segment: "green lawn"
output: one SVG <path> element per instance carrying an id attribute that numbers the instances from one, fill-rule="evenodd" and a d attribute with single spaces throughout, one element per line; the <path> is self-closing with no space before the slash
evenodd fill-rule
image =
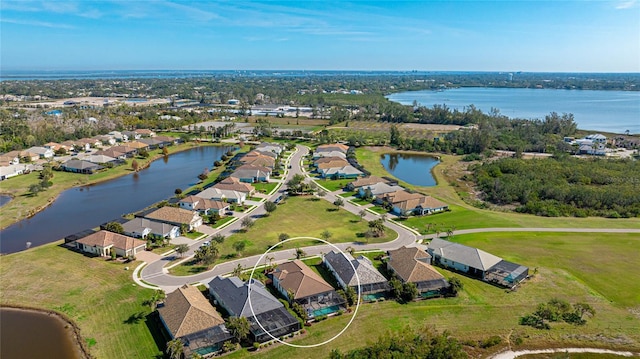
<path id="1" fill-rule="evenodd" d="M 159 327 L 144 317 L 150 310 L 141 303 L 151 297 L 153 291 L 136 286 L 131 279 L 132 270 L 138 263 L 123 264 L 111 262 L 98 258 L 90 258 L 58 246 L 62 242 L 56 242 L 18 253 L 2 256 L 0 263 L 0 280 L 2 287 L 0 294 L 0 304 L 23 305 L 55 310 L 64 313 L 77 323 L 85 340 L 97 342 L 89 349 L 96 358 L 151 358 L 161 355 L 162 350 L 158 348 L 153 336 L 159 333 Z"/>
<path id="2" fill-rule="evenodd" d="M 286 233 L 291 237 L 307 237 L 322 238 L 321 234 L 324 230 L 328 230 L 333 234 L 329 241 L 333 243 L 350 242 L 362 240 L 362 235 L 368 228 L 367 222 L 343 209 L 336 210 L 334 205 L 326 201 L 304 196 L 297 197 L 288 197 L 285 204 L 279 206 L 270 216 L 256 219 L 254 226 L 246 232 L 240 232 L 228 237 L 220 247 L 220 254 L 222 258 L 236 254 L 232 246 L 234 242 L 245 241 L 246 247 L 241 256 L 249 256 L 263 253 L 270 247 L 278 242 L 279 233 Z M 319 241 L 308 239 L 287 242 L 282 248 L 290 248 L 321 244 Z M 370 239 L 370 242 L 375 243 L 387 242 L 396 238 L 397 234 L 388 229 L 383 237 Z M 193 269 L 173 267 L 172 274 L 193 274 Z M 186 263 L 177 267 L 193 267 L 193 264 Z M 200 267 L 200 271 L 207 269 Z"/>
<path id="3" fill-rule="evenodd" d="M 371 203 L 372 202 L 359 198 L 355 198 L 349 201 L 355 204 L 362 205 L 366 205 Z"/>
<path id="4" fill-rule="evenodd" d="M 356 196 L 359 193 L 356 191 L 351 191 L 353 192 L 348 192 L 340 193 L 339 195 L 345 198 L 350 197 Z"/>
<path id="5" fill-rule="evenodd" d="M 266 193 L 271 193 L 271 191 L 280 183 L 276 182 L 271 182 L 267 183 L 256 183 L 252 184 L 256 190 L 257 192 Z"/>
<path id="6" fill-rule="evenodd" d="M 536 235 L 517 233 L 488 233 L 476 236 L 460 236 L 455 239 L 478 247 L 538 269 L 538 274 L 512 293 L 480 281 L 438 268 L 447 277 L 458 276 L 465 287 L 457 298 L 441 298 L 403 304 L 388 300 L 382 302 L 362 304 L 352 325 L 343 335 L 330 344 L 316 348 L 297 349 L 280 345 L 263 352 L 259 358 L 306 357 L 327 357 L 331 348 L 340 348 L 342 352 L 373 342 L 388 330 L 395 331 L 407 325 L 418 326 L 429 324 L 441 331 L 447 330 L 456 338 L 475 341 L 498 335 L 505 341 L 520 336 L 524 341 L 523 345 L 512 347 L 516 349 L 529 347 L 568 346 L 608 347 L 623 350 L 640 350 L 640 333 L 637 314 L 632 314 L 631 309 L 637 313 L 640 293 L 640 277 L 632 263 L 640 256 L 640 240 L 637 235 L 626 234 L 582 235 L 568 236 L 563 233 L 541 233 Z M 595 307 L 597 314 L 584 326 L 574 326 L 567 324 L 554 324 L 548 332 L 518 325 L 518 318 L 535 310 L 536 305 L 555 297 L 562 298 L 571 302 L 584 301 Z M 340 317 L 333 317 L 309 327 L 307 335 L 292 342 L 296 344 L 314 344 L 333 336 L 345 326 L 351 315 L 346 314 Z M 230 358 L 247 358 L 251 355 L 246 349 L 230 355 Z M 475 351 L 477 357 L 486 357 L 489 351 Z M 490 350 L 496 352 L 499 346 Z"/>
<path id="7" fill-rule="evenodd" d="M 379 206 L 372 206 L 374 207 L 369 207 L 368 210 L 370 210 L 376 213 L 381 214 L 385 214 L 390 212 Z"/>
<path id="8" fill-rule="evenodd" d="M 225 217 L 215 222 L 215 225 L 212 226 L 215 228 L 219 228 L 225 224 L 235 219 L 237 217 L 229 216 L 227 217 Z"/>
<path id="9" fill-rule="evenodd" d="M 204 234 L 200 232 L 195 231 L 193 232 L 188 232 L 184 234 L 183 235 L 188 238 L 193 239 L 199 238 L 200 236 L 204 235 Z"/>
<path id="10" fill-rule="evenodd" d="M 343 188 L 344 186 L 353 181 L 354 180 L 348 179 L 350 180 L 343 179 L 339 180 L 321 179 L 316 179 L 316 182 L 320 185 L 325 188 L 329 191 L 332 192 Z"/>

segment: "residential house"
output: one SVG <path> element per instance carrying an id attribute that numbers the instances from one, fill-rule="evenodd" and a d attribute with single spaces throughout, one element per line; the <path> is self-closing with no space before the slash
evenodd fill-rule
<path id="1" fill-rule="evenodd" d="M 318 161 L 314 162 L 316 165 L 315 167 L 320 171 L 332 168 L 339 168 L 350 165 L 349 164 L 349 162 L 343 159 L 338 158 L 331 161 L 320 162 L 320 164 Z"/>
<path id="2" fill-rule="evenodd" d="M 180 208 L 198 212 L 202 214 L 218 214 L 222 217 L 228 211 L 230 206 L 228 203 L 221 201 L 203 198 L 195 196 L 190 196 L 180 199 L 179 204 Z"/>
<path id="3" fill-rule="evenodd" d="M 170 146 L 178 143 L 181 141 L 180 138 L 171 137 L 167 136 L 155 136 L 154 139 L 158 141 L 160 141 L 159 146 L 159 147 L 163 148 L 165 146 Z"/>
<path id="4" fill-rule="evenodd" d="M 164 141 L 156 139 L 155 137 L 150 137 L 148 138 L 143 138 L 139 140 L 138 141 L 138 142 L 143 143 L 147 145 L 148 149 L 153 149 L 160 148 L 164 147 L 165 143 Z"/>
<path id="5" fill-rule="evenodd" d="M 323 169 L 319 170 L 321 177 L 325 178 L 338 179 L 350 179 L 357 178 L 364 175 L 361 171 L 350 165 L 346 165 L 348 166 L 333 168 Z"/>
<path id="6" fill-rule="evenodd" d="M 245 193 L 248 197 L 253 195 L 255 192 L 255 187 L 250 184 L 246 182 L 241 182 L 239 178 L 233 177 L 228 177 L 217 183 L 212 187 L 224 190 L 230 190 Z"/>
<path id="7" fill-rule="evenodd" d="M 111 131 L 106 135 L 109 136 L 110 136 L 116 140 L 116 142 L 127 142 L 128 140 L 128 136 L 119 131 Z"/>
<path id="8" fill-rule="evenodd" d="M 334 144 L 328 144 L 317 146 L 315 152 L 333 152 L 335 151 L 340 152 L 345 154 L 348 152 L 349 146 L 342 144 L 336 143 Z"/>
<path id="9" fill-rule="evenodd" d="M 266 167 L 258 166 L 246 165 L 242 165 L 235 170 L 230 176 L 238 179 L 242 182 L 250 183 L 261 182 L 268 182 L 271 174 L 271 169 Z"/>
<path id="10" fill-rule="evenodd" d="M 268 151 L 264 151 L 255 149 L 242 156 L 241 160 L 246 158 L 257 157 L 265 157 L 263 156 L 269 157 L 275 160 L 276 159 L 278 158 L 278 154 L 274 152 Z"/>
<path id="11" fill-rule="evenodd" d="M 41 158 L 45 159 L 49 158 L 53 158 L 55 154 L 54 150 L 44 147 L 34 146 L 36 147 L 31 147 L 25 151 L 36 154 Z"/>
<path id="12" fill-rule="evenodd" d="M 319 165 L 332 162 L 336 162 L 343 163 L 343 166 L 348 164 L 348 162 L 345 158 L 339 157 L 321 157 L 315 160 L 314 159 L 313 165 L 314 167 L 318 167 Z"/>
<path id="13" fill-rule="evenodd" d="M 273 285 L 284 297 L 301 305 L 307 310 L 308 317 L 311 319 L 318 315 L 329 314 L 336 312 L 344 305 L 345 300 L 335 292 L 335 289 L 305 264 L 301 260 L 296 260 L 280 264 L 276 268 L 270 275 L 273 281 Z"/>
<path id="14" fill-rule="evenodd" d="M 386 278 L 375 268 L 370 260 L 364 256 L 359 256 L 355 259 L 348 253 L 343 253 L 336 251 L 331 251 L 323 256 L 323 263 L 334 276 L 343 289 L 350 287 L 354 289 L 357 294 L 359 282 L 360 286 L 360 295 L 382 293 L 389 291 L 389 284 Z"/>
<path id="15" fill-rule="evenodd" d="M 17 151 L 11 151 L 11 152 L 0 155 L 0 165 L 6 166 L 9 165 L 15 165 L 20 163 L 20 159 L 19 152 Z"/>
<path id="16" fill-rule="evenodd" d="M 106 135 L 99 135 L 93 137 L 92 140 L 100 141 L 100 145 L 110 146 L 115 145 L 117 141 L 114 137 Z"/>
<path id="17" fill-rule="evenodd" d="M 284 150 L 284 146 L 274 143 L 268 143 L 264 142 L 266 143 L 262 143 L 255 148 L 255 150 L 262 152 L 271 152 L 276 154 L 279 156 Z"/>
<path id="18" fill-rule="evenodd" d="M 379 203 L 386 203 L 390 205 L 394 214 L 402 216 L 409 215 L 422 215 L 435 213 L 448 210 L 448 205 L 430 196 L 428 196 L 418 193 L 410 193 L 403 190 L 397 190 L 399 191 L 382 194 L 377 201 Z"/>
<path id="19" fill-rule="evenodd" d="M 275 167 L 276 159 L 273 157 L 266 155 L 264 155 L 257 151 L 253 151 L 242 157 L 239 161 L 246 165 L 260 166 L 267 167 L 272 169 Z"/>
<path id="20" fill-rule="evenodd" d="M 102 141 L 94 138 L 83 138 L 75 141 L 76 147 L 80 147 L 85 149 L 85 151 L 90 149 L 91 147 L 95 148 L 103 146 L 102 145 Z"/>
<path id="21" fill-rule="evenodd" d="M 100 154 L 104 154 L 109 156 L 111 157 L 118 158 L 122 156 L 115 157 L 117 156 L 110 155 L 107 151 L 114 151 L 119 153 L 123 153 L 125 156 L 130 158 L 135 156 L 138 152 L 138 149 L 133 147 L 127 146 L 130 144 L 128 143 L 127 142 L 126 146 L 120 146 L 122 145 L 112 147 L 107 150 L 102 151 Z"/>
<path id="22" fill-rule="evenodd" d="M 414 283 L 422 296 L 432 296 L 439 295 L 450 286 L 443 276 L 430 265 L 431 260 L 431 256 L 421 248 L 403 246 L 395 250 L 388 251 L 387 269 L 397 275 L 398 279 L 404 283 Z"/>
<path id="23" fill-rule="evenodd" d="M 61 144 L 53 142 L 49 142 L 45 144 L 42 147 L 50 149 L 55 152 L 62 148 L 66 149 L 64 150 L 69 150 L 69 148 L 67 148 Z"/>
<path id="24" fill-rule="evenodd" d="M 346 159 L 346 154 L 342 152 L 338 151 L 331 151 L 329 152 L 314 152 L 312 155 L 312 159 L 316 159 L 324 157 L 336 157 Z"/>
<path id="25" fill-rule="evenodd" d="M 385 194 L 404 190 L 404 188 L 397 185 L 390 185 L 384 182 L 380 182 L 370 185 L 362 186 L 358 188 L 358 195 L 363 198 L 369 196 L 373 199 Z"/>
<path id="26" fill-rule="evenodd" d="M 607 140 L 607 137 L 603 135 L 598 133 L 599 134 L 593 134 L 586 136 L 585 135 L 585 139 L 590 140 L 594 143 L 601 144 L 606 144 Z"/>
<path id="27" fill-rule="evenodd" d="M 138 141 L 129 141 L 126 146 L 129 147 L 133 148 L 137 150 L 143 149 L 147 149 L 149 146 L 148 144 Z"/>
<path id="28" fill-rule="evenodd" d="M 433 258 L 433 263 L 465 273 L 491 283 L 507 287 L 512 287 L 516 285 L 528 276 L 528 267 L 513 263 L 479 249 L 448 241 L 439 238 L 435 238 L 427 245 L 427 250 Z"/>
<path id="29" fill-rule="evenodd" d="M 63 171 L 85 174 L 92 174 L 99 170 L 103 169 L 104 167 L 97 164 L 82 160 L 72 159 L 62 164 L 60 167 Z"/>
<path id="30" fill-rule="evenodd" d="M 219 201 L 225 201 L 231 203 L 243 204 L 245 202 L 247 197 L 246 193 L 236 191 L 232 190 L 226 190 L 213 187 L 210 187 L 196 194 L 198 197 L 211 199 Z"/>
<path id="31" fill-rule="evenodd" d="M 23 174 L 26 170 L 27 166 L 23 164 L 8 164 L 10 165 L 6 165 L 0 166 L 0 181 L 19 175 Z"/>
<path id="32" fill-rule="evenodd" d="M 98 155 L 105 156 L 116 159 L 120 159 L 124 160 L 127 156 L 126 153 L 111 148 L 108 149 L 95 152 L 94 156 L 95 155 Z"/>
<path id="33" fill-rule="evenodd" d="M 133 131 L 123 131 L 122 134 L 127 137 L 128 140 L 137 140 L 142 138 L 141 134 L 139 134 Z"/>
<path id="34" fill-rule="evenodd" d="M 156 133 L 148 129 L 138 129 L 134 130 L 134 132 L 142 137 L 152 137 L 156 136 Z"/>
<path id="35" fill-rule="evenodd" d="M 223 318 L 196 287 L 185 285 L 168 294 L 163 305 L 158 307 L 159 316 L 171 339 L 180 339 L 183 343 L 183 354 L 188 357 L 195 353 L 204 356 L 221 351 L 224 342 L 232 340 L 233 336 L 226 327 Z"/>
<path id="36" fill-rule="evenodd" d="M 178 226 L 186 225 L 189 231 L 195 230 L 195 229 L 203 224 L 203 220 L 198 212 L 170 206 L 165 206 L 144 215 L 144 218 L 156 221 L 170 224 Z"/>
<path id="37" fill-rule="evenodd" d="M 77 142 L 72 140 L 68 140 L 63 142 L 60 144 L 70 151 L 82 151 L 89 150 L 91 146 L 86 146 L 86 148 L 84 144 L 75 143 Z"/>
<path id="38" fill-rule="evenodd" d="M 25 160 L 28 162 L 33 162 L 38 160 L 39 158 L 40 160 L 40 154 L 26 150 L 23 150 L 19 151 L 19 156 L 21 160 Z"/>
<path id="39" fill-rule="evenodd" d="M 78 249 L 85 252 L 99 255 L 105 257 L 110 255 L 111 249 L 115 251 L 116 255 L 123 257 L 134 256 L 138 253 L 146 249 L 146 242 L 124 235 L 104 230 L 100 230 L 83 238 L 79 239 L 75 242 Z"/>
<path id="40" fill-rule="evenodd" d="M 462 272 L 466 273 L 472 276 L 484 279 L 486 272 L 492 267 L 502 261 L 502 258 L 496 256 L 476 248 L 466 246 L 461 244 L 448 241 L 438 238 L 433 238 L 427 246 L 427 251 L 433 258 L 433 263 Z"/>
<path id="41" fill-rule="evenodd" d="M 217 275 L 209 284 L 209 292 L 213 298 L 215 304 L 225 309 L 229 316 L 238 317 L 246 317 L 250 324 L 251 341 L 260 343 L 295 332 L 301 329 L 300 322 L 290 314 L 281 302 L 276 298 L 258 281 L 252 280 L 251 285 L 235 276 L 226 278 Z"/>
<path id="42" fill-rule="evenodd" d="M 122 224 L 124 230 L 124 234 L 132 237 L 145 239 L 150 236 L 172 239 L 178 237 L 180 234 L 180 228 L 174 225 L 150 220 L 145 218 L 140 218 L 138 217 Z"/>
<path id="43" fill-rule="evenodd" d="M 96 154 L 93 154 L 93 155 L 82 157 L 82 161 L 83 160 L 98 164 L 103 164 L 110 163 L 114 165 L 120 164 L 124 162 L 123 161 L 109 156 Z"/>

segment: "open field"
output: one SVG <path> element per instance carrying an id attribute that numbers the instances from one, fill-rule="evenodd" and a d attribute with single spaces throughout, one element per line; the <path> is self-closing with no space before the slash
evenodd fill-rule
<path id="1" fill-rule="evenodd" d="M 82 336 L 89 342 L 95 341 L 95 345 L 90 347 L 90 352 L 98 358 L 152 358 L 162 353 L 152 336 L 160 332 L 155 324 L 149 323 L 145 315 L 149 313 L 149 307 L 143 306 L 143 302 L 151 297 L 154 291 L 136 286 L 131 279 L 131 270 L 125 271 L 125 267 L 134 268 L 138 263 L 125 264 L 106 261 L 99 258 L 90 258 L 58 246 L 62 242 L 56 242 L 22 252 L 4 256 L 0 261 L 0 280 L 2 287 L 0 294 L 0 304 L 24 305 L 54 310 L 64 313 L 80 327 Z"/>
<path id="2" fill-rule="evenodd" d="M 394 331 L 407 326 L 433 325 L 438 330 L 448 330 L 457 339 L 475 341 L 485 339 L 492 335 L 500 335 L 504 344 L 489 351 L 493 352 L 518 337 L 523 339 L 522 346 L 513 345 L 513 349 L 571 346 L 609 347 L 624 350 L 640 350 L 640 321 L 637 295 L 640 291 L 640 275 L 631 274 L 634 260 L 640 256 L 638 235 L 599 234 L 588 237 L 555 233 L 533 234 L 509 233 L 486 233 L 481 235 L 460 236 L 455 239 L 504 257 L 538 269 L 538 274 L 512 293 L 483 282 L 440 269 L 445 277 L 458 276 L 464 284 L 463 292 L 456 298 L 439 298 L 402 305 L 392 301 L 362 304 L 352 325 L 343 335 L 330 344 L 316 348 L 302 349 L 281 346 L 265 349 L 259 358 L 302 357 L 306 358 L 327 357 L 331 348 L 340 348 L 343 352 L 373 342 L 388 330 Z M 565 299 L 571 302 L 584 301 L 595 307 L 597 314 L 583 327 L 554 323 L 548 332 L 518 325 L 518 318 L 535 310 L 536 305 L 555 297 Z M 339 332 L 351 317 L 346 314 L 313 325 L 306 336 L 293 343 L 298 344 L 313 344 L 329 338 Z M 230 358 L 248 358 L 251 354 L 244 350 L 231 354 Z M 480 351 L 482 356 L 487 356 L 487 351 Z M 466 348 L 475 352 L 480 349 Z"/>
<path id="3" fill-rule="evenodd" d="M 132 159 L 128 159 L 126 164 L 109 169 L 90 175 L 81 174 L 59 171 L 53 171 L 54 176 L 51 181 L 53 185 L 46 190 L 39 193 L 34 197 L 28 190 L 31 185 L 39 183 L 39 172 L 33 172 L 29 174 L 17 176 L 0 182 L 0 193 L 11 195 L 14 199 L 4 206 L 0 218 L 0 228 L 4 228 L 37 212 L 55 200 L 60 193 L 72 187 L 93 184 L 133 173 L 131 166 Z M 150 156 L 146 159 L 136 158 L 141 169 L 149 163 L 163 156 L 162 149 L 149 151 Z M 189 149 L 197 145 L 188 143 L 167 147 L 170 154 Z"/>
<path id="4" fill-rule="evenodd" d="M 427 223 L 431 223 L 443 232 L 450 228 L 460 229 L 500 227 L 529 227 L 568 228 L 572 227 L 583 228 L 640 228 L 640 218 L 620 219 L 615 219 L 596 217 L 581 218 L 569 217 L 544 217 L 508 212 L 495 211 L 476 208 L 462 201 L 450 183 L 456 180 L 448 177 L 449 170 L 460 160 L 460 156 L 446 155 L 439 155 L 441 163 L 434 167 L 433 172 L 437 181 L 437 185 L 432 187 L 416 186 L 397 179 L 400 185 L 435 197 L 449 204 L 452 211 L 431 216 L 417 217 L 412 217 L 402 223 L 423 233 L 427 233 L 426 228 Z M 384 169 L 380 161 L 380 155 L 384 153 L 399 152 L 389 147 L 363 147 L 357 149 L 356 153 L 359 163 L 370 171 L 372 175 L 394 177 Z"/>
<path id="5" fill-rule="evenodd" d="M 334 205 L 323 200 L 316 200 L 312 197 L 290 197 L 269 216 L 256 219 L 254 226 L 246 232 L 239 232 L 227 238 L 222 245 L 219 245 L 221 260 L 238 258 L 233 247 L 234 242 L 242 241 L 247 245 L 241 256 L 249 256 L 263 253 L 270 247 L 279 242 L 279 233 L 286 233 L 291 237 L 307 237 L 322 238 L 321 233 L 325 230 L 329 230 L 332 235 L 329 241 L 333 243 L 352 242 L 362 240 L 358 235 L 365 232 L 368 228 L 368 223 L 357 216 L 348 212 L 343 209 L 337 210 Z M 206 270 L 203 266 L 194 265 L 190 260 L 183 264 L 172 268 L 170 272 L 174 275 L 189 275 Z M 302 247 L 319 244 L 315 240 L 301 239 L 284 244 L 281 249 Z M 377 238 L 371 238 L 369 243 L 378 243 L 385 242 L 395 239 L 397 234 L 387 229 L 385 236 Z"/>

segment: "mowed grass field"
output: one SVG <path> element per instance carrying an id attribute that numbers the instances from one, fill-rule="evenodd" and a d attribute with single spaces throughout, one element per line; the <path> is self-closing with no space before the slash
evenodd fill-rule
<path id="1" fill-rule="evenodd" d="M 267 249 L 279 242 L 280 233 L 286 233 L 291 237 L 305 237 L 322 238 L 322 232 L 328 230 L 332 235 L 327 241 L 337 243 L 363 241 L 362 233 L 366 232 L 368 228 L 368 222 L 353 214 L 343 209 L 336 210 L 336 206 L 322 199 L 306 196 L 294 196 L 286 199 L 270 216 L 255 219 L 254 225 L 245 232 L 239 232 L 226 238 L 223 244 L 219 246 L 221 259 L 217 262 L 225 261 L 225 256 L 234 254 L 233 244 L 240 241 L 244 242 L 246 247 L 240 255 L 249 256 L 264 253 Z M 203 266 L 193 265 L 192 261 L 188 261 L 175 267 L 170 270 L 173 275 L 190 275 L 206 270 Z M 280 249 L 284 249 L 321 244 L 311 239 L 301 239 L 286 243 Z M 398 234 L 388 229 L 384 236 L 370 239 L 368 243 L 379 243 L 394 240 Z M 240 258 L 237 256 L 229 259 Z"/>
<path id="2" fill-rule="evenodd" d="M 460 160 L 460 156 L 435 154 L 441 158 L 441 163 L 434 167 L 433 172 L 438 184 L 432 187 L 415 186 L 398 179 L 399 184 L 404 187 L 415 190 L 442 200 L 449 205 L 451 212 L 421 217 L 411 217 L 402 223 L 423 233 L 427 233 L 426 226 L 429 222 L 441 231 L 445 231 L 450 228 L 460 229 L 506 227 L 512 227 L 533 228 L 537 227 L 552 228 L 640 228 L 640 218 L 614 219 L 595 217 L 582 218 L 566 217 L 543 217 L 512 212 L 495 211 L 476 208 L 462 201 L 449 182 L 451 180 L 449 174 L 455 164 Z M 380 161 L 380 155 L 384 153 L 399 152 L 389 147 L 361 147 L 356 150 L 357 160 L 373 175 L 380 176 L 395 177 L 385 170 Z M 399 151 L 410 153 L 412 151 Z"/>
<path id="3" fill-rule="evenodd" d="M 81 330 L 81 334 L 90 345 L 90 352 L 98 358 L 152 358 L 162 354 L 152 334 L 156 335 L 160 332 L 158 326 L 154 324 L 148 326 L 145 316 L 151 310 L 143 302 L 151 297 L 153 291 L 135 285 L 131 277 L 133 268 L 139 263 L 125 264 L 105 261 L 99 258 L 90 258 L 59 246 L 57 242 L 10 255 L 2 256 L 0 260 L 0 304 L 10 304 L 49 309 L 64 313 L 76 323 Z M 131 270 L 124 270 L 128 266 Z"/>
<path id="4" fill-rule="evenodd" d="M 518 233 L 488 233 L 480 235 L 459 236 L 454 240 L 486 250 L 510 260 L 538 269 L 538 273 L 514 292 L 438 268 L 445 277 L 458 276 L 465 287 L 457 298 L 442 298 L 403 304 L 390 301 L 362 304 L 353 323 L 345 333 L 330 344 L 315 348 L 298 349 L 281 345 L 261 349 L 262 353 L 255 356 L 245 349 L 233 354 L 229 358 L 257 357 L 262 358 L 326 358 L 331 348 L 339 348 L 342 352 L 374 342 L 379 335 L 408 326 L 430 325 L 441 331 L 447 330 L 457 339 L 476 341 L 498 334 L 503 340 L 503 344 L 485 351 L 473 348 L 473 352 L 483 357 L 504 347 L 518 337 L 523 339 L 522 345 L 512 345 L 512 349 L 578 346 L 600 347 L 640 351 L 640 275 L 633 264 L 640 256 L 640 238 L 633 234 L 597 234 L 588 236 L 559 233 L 528 234 Z M 534 311 L 538 303 L 545 302 L 553 298 L 561 298 L 573 303 L 581 301 L 591 304 L 598 313 L 584 326 L 554 323 L 551 330 L 539 330 L 518 325 L 519 317 Z M 314 344 L 330 338 L 343 329 L 352 315 L 344 315 L 311 325 L 306 336 L 291 342 L 295 344 Z"/>

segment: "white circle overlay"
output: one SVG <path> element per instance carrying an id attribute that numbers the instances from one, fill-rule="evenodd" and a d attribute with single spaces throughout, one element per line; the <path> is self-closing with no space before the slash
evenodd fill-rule
<path id="1" fill-rule="evenodd" d="M 286 342 L 274 336 L 267 330 L 263 326 L 258 320 L 251 302 L 251 287 L 254 274 L 258 266 L 262 261 L 263 259 L 270 251 L 279 246 L 290 241 L 301 239 L 311 239 L 320 241 L 332 247 L 345 257 L 345 259 L 348 259 L 345 253 L 335 245 L 325 240 L 313 237 L 294 237 L 279 242 L 271 247 L 264 253 L 261 256 L 253 267 L 248 283 L 248 301 L 251 312 L 256 322 L 263 331 L 276 341 L 291 347 L 300 348 L 310 348 L 322 346 L 334 340 L 344 333 L 349 327 L 355 318 L 361 303 L 361 283 L 355 267 L 349 259 L 348 261 L 353 269 L 357 280 L 357 303 L 353 315 L 345 327 L 337 334 L 331 338 L 326 340 L 323 342 L 315 344 L 303 345 L 294 344 Z"/>

